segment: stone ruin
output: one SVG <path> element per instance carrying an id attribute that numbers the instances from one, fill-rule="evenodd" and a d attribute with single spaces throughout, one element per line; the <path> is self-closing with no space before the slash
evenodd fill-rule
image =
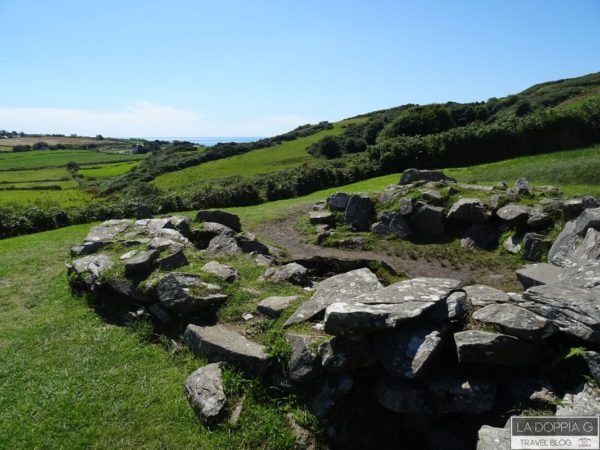
<path id="1" fill-rule="evenodd" d="M 279 388 L 302 392 L 311 411 L 322 423 L 334 448 L 510 449 L 506 421 L 516 410 L 530 409 L 558 415 L 600 415 L 600 317 L 600 208 L 592 200 L 563 201 L 559 210 L 569 219 L 556 239 L 548 244 L 547 261 L 528 265 L 516 272 L 524 292 L 506 292 L 484 285 L 465 286 L 460 280 L 441 278 L 416 278 L 385 285 L 365 266 L 313 282 L 311 298 L 299 304 L 297 296 L 264 298 L 253 313 L 276 319 L 285 313 L 286 339 L 292 349 L 288 359 L 282 362 L 269 357 L 268 350 L 240 331 L 216 321 L 210 312 L 229 301 L 221 285 L 238 282 L 240 273 L 219 259 L 246 256 L 264 268 L 260 280 L 311 286 L 311 272 L 301 264 L 283 261 L 279 251 L 258 241 L 252 234 L 242 232 L 238 217 L 221 211 L 200 211 L 194 220 L 181 216 L 139 220 L 111 220 L 92 228 L 82 244 L 72 248 L 68 269 L 70 285 L 104 302 L 126 302 L 130 315 L 148 315 L 157 323 L 184 326 L 183 340 L 194 353 L 210 362 L 191 374 L 185 382 L 185 395 L 200 418 L 209 426 L 225 418 L 228 401 L 223 388 L 222 363 L 229 363 Z M 473 200 L 457 200 L 445 214 L 428 212 L 430 207 L 401 201 L 406 184 L 387 190 L 383 195 L 400 199 L 397 216 L 382 216 L 372 224 L 373 204 L 363 196 L 336 194 L 326 201 L 331 211 L 343 211 L 346 219 L 358 229 L 391 232 L 398 238 L 435 218 L 496 227 L 516 222 L 525 227 L 539 211 L 502 211 Z M 315 440 L 290 418 L 290 427 L 297 433 L 300 448 L 316 448 Z M 185 267 L 196 252 L 213 259 L 197 273 L 185 272 Z M 513 189 L 514 195 L 531 195 L 522 179 Z M 323 209 L 310 213 L 323 225 L 329 212 Z M 206 272 L 223 281 L 219 284 L 204 280 Z M 565 356 L 570 348 L 578 349 L 570 359 Z"/>

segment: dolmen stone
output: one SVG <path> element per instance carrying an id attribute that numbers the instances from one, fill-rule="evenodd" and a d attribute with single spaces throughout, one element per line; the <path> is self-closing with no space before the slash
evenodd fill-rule
<path id="1" fill-rule="evenodd" d="M 416 234 L 434 238 L 442 236 L 445 234 L 444 215 L 443 207 L 438 207 L 427 205 L 422 205 L 409 219 L 411 225 Z"/>
<path id="2" fill-rule="evenodd" d="M 290 344 L 292 351 L 287 364 L 287 375 L 294 383 L 305 383 L 313 380 L 320 375 L 321 371 L 320 357 L 317 352 L 313 351 L 312 346 L 315 338 L 307 335 L 289 334 L 286 337 L 286 341 Z"/>
<path id="3" fill-rule="evenodd" d="M 331 195 L 327 198 L 327 207 L 332 211 L 344 212 L 346 210 L 350 196 L 349 194 L 341 192 L 336 193 Z"/>
<path id="4" fill-rule="evenodd" d="M 345 218 L 347 223 L 354 229 L 358 231 L 368 231 L 370 228 L 372 218 L 374 214 L 374 208 L 372 200 L 367 195 L 355 195 L 350 196 L 345 212 Z"/>
<path id="5" fill-rule="evenodd" d="M 214 275 L 227 282 L 232 283 L 238 280 L 240 276 L 239 272 L 233 267 L 228 265 L 222 264 L 216 261 L 210 261 L 204 265 L 201 269 L 204 272 L 210 273 Z"/>
<path id="6" fill-rule="evenodd" d="M 524 177 L 519 177 L 516 181 L 512 189 L 513 192 L 520 196 L 533 197 L 534 194 L 526 178 Z"/>
<path id="7" fill-rule="evenodd" d="M 477 284 L 475 285 L 466 286 L 462 288 L 467 295 L 471 303 L 475 307 L 480 307 L 496 303 L 505 303 L 510 302 L 510 296 L 502 291 L 492 287 L 484 285 Z"/>
<path id="8" fill-rule="evenodd" d="M 558 328 L 552 322 L 545 318 L 537 315 L 526 309 L 509 303 L 501 304 L 490 304 L 474 312 L 471 318 L 480 323 L 497 327 L 504 333 L 532 342 L 539 342 L 551 336 L 557 332 Z"/>
<path id="9" fill-rule="evenodd" d="M 533 312 L 554 322 L 564 334 L 572 336 L 591 343 L 600 343 L 600 291 L 589 289 L 579 288 L 557 283 L 530 287 L 524 292 L 521 306 Z"/>
<path id="10" fill-rule="evenodd" d="M 336 302 L 349 301 L 363 293 L 375 291 L 383 287 L 375 274 L 366 268 L 349 271 L 343 274 L 336 275 L 325 280 L 318 284 L 314 295 L 306 302 L 299 307 L 288 319 L 284 326 L 289 326 L 293 324 L 309 320 L 321 314 L 331 304 Z"/>
<path id="11" fill-rule="evenodd" d="M 413 379 L 418 377 L 435 359 L 442 347 L 443 331 L 419 327 L 402 326 L 397 329 L 376 333 L 373 337 L 373 346 L 379 360 L 387 371 L 392 375 L 402 378 Z"/>
<path id="12" fill-rule="evenodd" d="M 505 334 L 474 330 L 466 330 L 454 334 L 455 342 L 459 363 L 482 364 L 498 365 L 507 366 L 527 366 L 537 364 L 543 356 L 539 346 L 530 343 Z"/>
<path id="13" fill-rule="evenodd" d="M 510 226 L 515 226 L 522 225 L 526 223 L 529 217 L 530 209 L 528 206 L 513 204 L 508 204 L 498 209 L 496 213 L 499 218 L 505 222 Z"/>
<path id="14" fill-rule="evenodd" d="M 197 356 L 205 358 L 213 362 L 228 362 L 238 366 L 243 369 L 252 374 L 261 374 L 269 367 L 269 362 L 265 347 L 259 344 L 249 340 L 237 332 L 230 330 L 221 325 L 209 326 L 201 326 L 189 324 L 184 333 L 184 339 L 188 346 Z"/>
<path id="15" fill-rule="evenodd" d="M 529 264 L 516 271 L 516 275 L 518 280 L 525 289 L 527 289 L 534 286 L 553 283 L 557 282 L 559 275 L 562 273 L 563 269 L 554 265 L 546 263 L 538 263 L 536 264 Z"/>
<path id="16" fill-rule="evenodd" d="M 185 273 L 171 272 L 161 278 L 156 285 L 156 293 L 161 306 L 174 313 L 181 314 L 195 313 L 223 304 L 227 299 L 227 295 L 221 292 L 220 286 L 213 284 L 203 282 L 198 275 Z"/>
<path id="17" fill-rule="evenodd" d="M 490 410 L 494 406 L 496 387 L 491 383 L 467 377 L 449 376 L 438 377 L 421 385 L 412 383 L 389 375 L 383 375 L 376 380 L 373 389 L 375 396 L 380 404 L 387 409 L 396 413 L 411 414 L 437 414 L 466 413 L 479 414 Z"/>
<path id="18" fill-rule="evenodd" d="M 278 283 L 285 281 L 295 284 L 303 285 L 306 281 L 308 276 L 308 269 L 297 263 L 290 263 L 283 266 L 269 268 L 260 278 L 261 281 L 268 281 Z"/>
<path id="19" fill-rule="evenodd" d="M 207 425 L 218 421 L 223 415 L 227 399 L 224 390 L 221 370 L 218 363 L 212 363 L 200 368 L 192 373 L 186 380 L 184 386 L 186 398 L 192 407 L 194 411 Z"/>
<path id="20" fill-rule="evenodd" d="M 576 227 L 576 223 L 574 220 L 567 222 L 555 240 L 548 252 L 548 261 L 556 264 L 562 259 L 563 259 L 574 250 L 577 244 L 577 235 L 575 231 Z"/>
<path id="21" fill-rule="evenodd" d="M 404 171 L 400 179 L 399 184 L 402 185 L 408 184 L 417 181 L 440 181 L 444 180 L 449 181 L 456 181 L 451 178 L 446 176 L 442 171 L 436 170 L 422 170 L 414 168 L 409 168 Z"/>
<path id="22" fill-rule="evenodd" d="M 276 318 L 280 316 L 284 310 L 295 302 L 298 298 L 298 296 L 274 296 L 266 298 L 260 302 L 257 306 L 257 311 L 269 317 Z"/>
<path id="23" fill-rule="evenodd" d="M 386 329 L 394 328 L 398 323 L 418 317 L 438 303 L 443 301 L 461 284 L 458 280 L 438 278 L 415 278 L 413 279 L 396 283 L 384 288 L 362 294 L 348 302 L 341 302 L 330 304 L 325 311 L 324 330 L 330 334 L 344 336 L 356 336 Z"/>
<path id="24" fill-rule="evenodd" d="M 428 202 L 435 205 L 441 205 L 443 204 L 445 199 L 444 195 L 437 191 L 430 189 L 431 190 L 426 190 L 422 193 L 421 198 L 427 202 Z"/>
<path id="25" fill-rule="evenodd" d="M 450 220 L 454 220 L 475 223 L 482 223 L 488 220 L 485 207 L 481 201 L 477 199 L 467 198 L 461 198 L 452 205 L 446 217 Z"/>
<path id="26" fill-rule="evenodd" d="M 241 232 L 241 223 L 238 215 L 219 210 L 199 210 L 196 215 L 196 221 L 203 222 L 212 222 L 221 224 L 226 226 L 232 229 L 237 232 Z"/>
<path id="27" fill-rule="evenodd" d="M 352 371 L 357 369 L 374 365 L 377 361 L 369 337 L 365 336 L 361 336 L 357 338 L 334 337 L 328 341 L 320 344 L 318 349 L 321 360 L 321 364 L 324 370 L 330 372 Z"/>

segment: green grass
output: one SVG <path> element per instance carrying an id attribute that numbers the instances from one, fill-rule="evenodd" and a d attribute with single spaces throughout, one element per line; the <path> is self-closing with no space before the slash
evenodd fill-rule
<path id="1" fill-rule="evenodd" d="M 130 161 L 142 159 L 145 155 L 130 155 L 100 152 L 85 150 L 48 150 L 44 151 L 35 151 L 12 153 L 0 153 L 0 170 L 25 169 L 65 166 L 68 162 L 73 161 L 79 164 L 90 164 L 107 162 L 126 161 Z"/>
<path id="2" fill-rule="evenodd" d="M 70 180 L 60 181 L 33 181 L 13 183 L 0 184 L 0 190 L 9 187 L 17 189 L 24 189 L 38 187 L 55 186 L 59 186 L 63 189 L 72 189 L 78 187 L 78 184 L 75 180 L 71 179 Z"/>
<path id="3" fill-rule="evenodd" d="M 557 186 L 568 195 L 600 195 L 600 144 L 586 148 L 522 157 L 493 163 L 461 168 L 456 168 L 444 170 L 446 174 L 453 177 L 462 182 L 475 181 L 484 184 L 505 180 L 510 186 L 519 176 L 525 176 L 531 182 L 538 185 L 549 184 Z"/>
<path id="4" fill-rule="evenodd" d="M 51 206 L 64 207 L 79 206 L 92 199 L 91 194 L 77 189 L 68 189 L 64 190 L 12 190 L 0 191 L 0 205 L 17 204 L 23 206 Z"/>
<path id="5" fill-rule="evenodd" d="M 126 162 L 110 164 L 104 164 L 97 166 L 84 166 L 80 168 L 79 173 L 88 179 L 94 179 L 106 178 L 123 174 L 127 172 L 139 164 L 139 161 L 135 161 L 133 162 Z"/>
<path id="6" fill-rule="evenodd" d="M 108 324 L 89 306 L 84 298 L 73 295 L 67 286 L 64 263 L 69 247 L 82 241 L 90 225 L 83 225 L 0 241 L 0 378 L 0 432 L 2 448 L 41 448 L 248 449 L 292 449 L 293 438 L 284 420 L 284 412 L 295 409 L 287 398 L 278 399 L 257 382 L 245 379 L 235 372 L 225 371 L 226 391 L 233 400 L 243 391 L 247 393 L 239 423 L 235 426 L 224 423 L 209 431 L 201 425 L 190 409 L 182 393 L 182 385 L 186 377 L 203 363 L 185 350 L 170 354 L 161 345 L 148 342 L 145 327 L 129 328 Z"/>
<path id="7" fill-rule="evenodd" d="M 172 190 L 184 190 L 189 187 L 191 180 L 204 180 L 224 178 L 235 176 L 251 177 L 255 175 L 273 172 L 298 166 L 315 159 L 304 149 L 325 136 L 339 134 L 343 132 L 343 126 L 352 123 L 358 123 L 367 119 L 350 119 L 335 123 L 333 129 L 322 131 L 313 135 L 266 148 L 252 151 L 245 154 L 206 163 L 174 172 L 166 173 L 157 177 L 153 182 L 158 188 Z"/>
<path id="8" fill-rule="evenodd" d="M 62 180 L 71 178 L 66 168 L 44 168 L 46 169 L 9 171 L 0 171 L 0 183 L 5 182 L 10 183 L 44 181 L 51 181 Z"/>

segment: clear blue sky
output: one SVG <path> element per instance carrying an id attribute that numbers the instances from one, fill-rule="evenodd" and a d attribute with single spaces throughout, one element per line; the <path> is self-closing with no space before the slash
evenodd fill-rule
<path id="1" fill-rule="evenodd" d="M 91 134 L 195 136 L 206 135 L 271 135 L 308 121 L 335 120 L 378 109 L 409 103 L 483 100 L 516 92 L 534 83 L 600 71 L 600 0 L 402 1 L 305 0 L 301 1 L 81 0 L 0 0 L 0 127 L 35 132 L 74 132 Z"/>

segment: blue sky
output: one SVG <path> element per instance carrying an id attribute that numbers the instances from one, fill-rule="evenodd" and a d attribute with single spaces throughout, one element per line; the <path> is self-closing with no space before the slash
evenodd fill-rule
<path id="1" fill-rule="evenodd" d="M 53 132 L 126 136 L 262 136 L 285 131 L 305 122 L 342 119 L 357 114 L 407 103 L 484 100 L 520 91 L 534 83 L 600 71 L 600 0 L 383 1 L 323 0 L 284 1 L 98 0 L 0 0 L 0 128 L 39 132 Z"/>

